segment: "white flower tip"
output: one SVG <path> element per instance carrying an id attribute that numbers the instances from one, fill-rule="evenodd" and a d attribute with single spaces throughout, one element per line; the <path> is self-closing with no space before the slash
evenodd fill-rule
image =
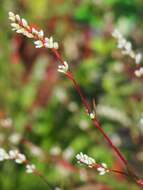
<path id="1" fill-rule="evenodd" d="M 87 155 L 82 153 L 81 151 L 80 153 L 76 155 L 76 160 L 77 158 L 78 162 L 80 162 L 89 166 L 90 167 L 97 162 L 92 158 Z"/>
<path id="2" fill-rule="evenodd" d="M 54 49 L 58 49 L 59 47 L 58 43 L 56 42 L 55 41 L 53 45 Z"/>
<path id="3" fill-rule="evenodd" d="M 18 20 L 16 21 L 20 21 L 21 20 L 19 15 L 17 14 L 16 13 L 15 18 Z"/>
<path id="4" fill-rule="evenodd" d="M 108 172 L 110 171 L 107 169 L 107 165 L 104 163 L 103 162 L 100 166 L 100 167 L 97 168 L 97 170 L 99 173 L 99 175 L 103 175 Z"/>
<path id="5" fill-rule="evenodd" d="M 141 53 L 137 53 L 135 57 L 135 62 L 136 64 L 140 64 L 140 63 L 142 59 L 142 54 Z"/>
<path id="6" fill-rule="evenodd" d="M 13 13 L 13 12 L 9 11 L 8 13 L 9 17 L 12 17 L 16 15 Z"/>
<path id="7" fill-rule="evenodd" d="M 28 25 L 27 21 L 23 18 L 22 19 L 22 23 L 24 27 L 28 27 Z"/>
<path id="8" fill-rule="evenodd" d="M 95 117 L 95 112 L 91 112 L 89 115 L 91 119 L 94 119 Z"/>
<path id="9" fill-rule="evenodd" d="M 38 40 L 34 42 L 36 48 L 40 48 L 43 47 L 43 44 L 41 40 Z"/>
<path id="10" fill-rule="evenodd" d="M 31 164 L 27 164 L 26 167 L 26 172 L 29 173 L 33 173 L 35 171 L 36 167 L 34 164 L 29 165 Z"/>
<path id="11" fill-rule="evenodd" d="M 139 69 L 134 71 L 134 72 L 137 77 L 141 77 L 143 74 L 143 67 L 139 68 Z"/>
<path id="12" fill-rule="evenodd" d="M 122 34 L 117 30 L 119 29 L 114 29 L 112 33 L 112 35 L 113 37 L 118 39 L 122 37 Z"/>
<path id="13" fill-rule="evenodd" d="M 41 30 L 38 32 L 38 36 L 39 38 L 43 38 L 44 34 L 43 30 Z"/>
<path id="14" fill-rule="evenodd" d="M 67 62 L 65 61 L 64 60 L 64 65 L 59 65 L 58 68 L 58 72 L 65 73 L 68 71 L 69 67 Z"/>

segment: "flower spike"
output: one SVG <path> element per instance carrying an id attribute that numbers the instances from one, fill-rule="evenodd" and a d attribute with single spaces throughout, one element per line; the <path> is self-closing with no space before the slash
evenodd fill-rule
<path id="1" fill-rule="evenodd" d="M 34 39 L 34 43 L 36 48 L 40 48 L 44 47 L 52 49 L 52 48 L 57 49 L 58 49 L 58 43 L 53 41 L 53 39 L 51 36 L 50 38 L 44 37 L 44 33 L 43 30 L 38 31 L 38 30 L 33 27 L 31 27 L 25 19 L 20 17 L 17 13 L 16 16 L 13 12 L 9 12 L 9 19 L 10 19 L 12 23 L 11 24 L 12 30 L 22 34 L 29 38 L 33 38 Z"/>

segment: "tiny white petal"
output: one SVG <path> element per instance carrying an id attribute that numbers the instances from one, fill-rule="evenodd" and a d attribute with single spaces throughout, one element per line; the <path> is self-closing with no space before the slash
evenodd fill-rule
<path id="1" fill-rule="evenodd" d="M 20 33 L 24 34 L 25 33 L 25 29 L 21 28 L 19 29 L 15 32 Z"/>
<path id="2" fill-rule="evenodd" d="M 34 47 L 38 48 L 40 48 L 44 45 L 43 44 L 41 40 L 38 40 L 33 43 L 37 46 Z"/>
<path id="3" fill-rule="evenodd" d="M 17 13 L 16 16 L 15 16 L 18 21 L 20 21 L 20 17 Z"/>
<path id="4" fill-rule="evenodd" d="M 60 48 L 59 47 L 58 43 L 56 42 L 54 42 L 53 47 L 56 49 Z"/>
<path id="5" fill-rule="evenodd" d="M 45 35 L 44 34 L 43 30 L 40 30 L 38 33 L 38 37 L 41 38 Z"/>
<path id="6" fill-rule="evenodd" d="M 15 22 L 15 14 L 13 12 L 9 12 L 9 19 L 14 22 Z"/>
<path id="7" fill-rule="evenodd" d="M 135 57 L 135 62 L 136 64 L 140 64 L 142 58 L 142 54 L 141 53 L 137 53 Z"/>
<path id="8" fill-rule="evenodd" d="M 103 175 L 107 172 L 103 171 L 102 171 L 98 174 L 101 175 Z"/>
<path id="9" fill-rule="evenodd" d="M 100 164 L 105 168 L 107 168 L 107 164 L 105 163 Z"/>
<path id="10" fill-rule="evenodd" d="M 24 154 L 18 153 L 18 154 L 15 160 L 16 163 L 20 164 L 26 161 L 26 158 Z"/>
<path id="11" fill-rule="evenodd" d="M 10 17 L 16 16 L 15 15 L 13 12 L 9 11 L 9 13 L 8 13 Z"/>
<path id="12" fill-rule="evenodd" d="M 16 29 L 16 30 L 20 28 L 19 24 L 13 23 L 11 23 L 11 26 Z"/>
<path id="13" fill-rule="evenodd" d="M 34 34 L 38 34 L 38 31 L 34 28 L 32 28 L 32 33 Z"/>
<path id="14" fill-rule="evenodd" d="M 112 36 L 116 38 L 121 38 L 122 36 L 122 34 L 116 29 L 114 29 L 113 33 L 112 31 Z"/>
<path id="15" fill-rule="evenodd" d="M 27 21 L 23 18 L 22 19 L 22 23 L 24 27 L 27 27 L 28 25 Z"/>
<path id="16" fill-rule="evenodd" d="M 34 164 L 30 164 L 32 165 L 29 164 L 27 165 L 26 166 L 26 172 L 29 173 L 33 173 L 36 168 Z"/>

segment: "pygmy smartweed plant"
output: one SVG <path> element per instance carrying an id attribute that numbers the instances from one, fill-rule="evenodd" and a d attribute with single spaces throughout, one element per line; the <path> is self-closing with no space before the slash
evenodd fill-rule
<path id="1" fill-rule="evenodd" d="M 118 171 L 107 168 L 107 165 L 104 163 L 100 164 L 96 164 L 95 160 L 82 153 L 78 154 L 77 155 L 76 157 L 78 161 L 85 164 L 91 168 L 96 168 L 100 175 L 102 175 L 110 171 L 122 174 L 130 177 L 138 183 L 138 184 L 143 185 L 143 180 L 138 178 L 135 173 L 130 167 L 128 162 L 117 147 L 114 145 L 108 136 L 104 131 L 100 125 L 99 121 L 97 119 L 96 114 L 96 110 L 92 110 L 89 105 L 85 97 L 80 88 L 80 87 L 74 78 L 72 73 L 69 68 L 69 66 L 67 62 L 63 60 L 61 56 L 57 50 L 59 46 L 57 42 L 54 42 L 52 37 L 48 38 L 44 36 L 44 34 L 43 30 L 38 30 L 35 28 L 29 25 L 27 21 L 19 16 L 19 15 L 12 13 L 14 12 L 9 12 L 9 18 L 11 21 L 12 30 L 13 30 L 24 35 L 29 38 L 33 38 L 34 42 L 36 48 L 49 48 L 57 59 L 57 60 L 62 64 L 58 66 L 58 72 L 65 74 L 69 80 L 71 80 L 75 88 L 81 99 L 81 100 L 86 112 L 91 120 L 93 124 L 102 134 L 105 139 L 106 139 L 110 146 L 114 151 L 125 166 L 127 171 L 127 172 Z M 137 63 L 140 63 L 141 57 L 140 55 L 136 55 L 136 58 L 132 51 L 130 43 L 126 43 L 125 46 L 122 45 L 125 51 L 123 53 L 130 55 L 130 52 L 132 55 L 130 56 L 134 57 Z M 117 32 L 115 32 L 114 35 L 115 36 L 119 39 Z"/>

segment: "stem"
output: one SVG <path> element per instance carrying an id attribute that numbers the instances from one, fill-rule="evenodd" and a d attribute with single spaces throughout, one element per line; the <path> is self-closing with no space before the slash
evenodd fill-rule
<path id="1" fill-rule="evenodd" d="M 48 182 L 44 176 L 38 171 L 37 170 L 33 173 L 36 175 L 41 178 L 43 182 L 45 182 L 46 185 L 52 190 L 53 188 Z"/>
<path id="2" fill-rule="evenodd" d="M 128 164 L 128 162 L 127 161 L 119 150 L 112 142 L 108 136 L 104 131 L 100 125 L 96 118 L 95 118 L 93 119 L 92 119 L 94 126 L 100 131 L 107 141 L 111 147 L 116 153 L 117 155 L 126 167 Z M 87 113 L 90 114 L 90 108 L 85 97 L 82 92 L 79 85 L 78 84 L 75 80 L 71 72 L 69 70 L 66 74 L 67 77 L 72 81 L 74 86 L 81 98 L 83 104 L 85 108 Z M 56 51 L 53 47 L 52 51 L 58 60 L 64 65 L 64 62 L 61 57 L 57 50 Z"/>
<path id="3" fill-rule="evenodd" d="M 119 174 L 127 176 L 131 176 L 129 174 L 124 172 L 113 169 L 109 169 L 110 172 L 118 173 Z"/>
<path id="4" fill-rule="evenodd" d="M 104 131 L 97 120 L 96 119 L 95 117 L 93 120 L 92 119 L 94 125 L 95 125 L 105 138 L 108 142 L 112 148 L 116 153 L 122 162 L 123 162 L 127 167 L 128 163 L 127 161 L 119 150 L 112 142 L 108 136 Z"/>

